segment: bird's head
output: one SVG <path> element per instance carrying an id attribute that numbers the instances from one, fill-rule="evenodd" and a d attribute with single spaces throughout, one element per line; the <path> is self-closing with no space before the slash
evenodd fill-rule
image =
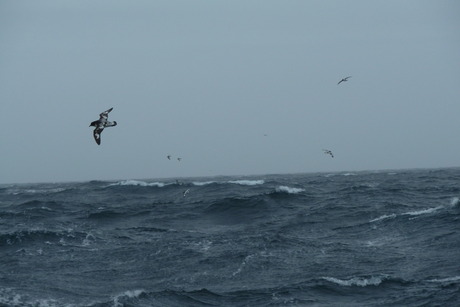
<path id="1" fill-rule="evenodd" d="M 92 123 L 88 126 L 90 127 L 93 126 L 97 126 L 97 121 L 95 121 L 91 122 Z"/>

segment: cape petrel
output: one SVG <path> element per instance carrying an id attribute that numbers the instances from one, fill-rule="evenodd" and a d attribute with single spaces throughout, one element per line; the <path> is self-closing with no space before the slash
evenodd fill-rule
<path id="1" fill-rule="evenodd" d="M 348 81 L 349 77 L 350 78 L 352 77 L 350 76 L 343 78 L 337 83 L 338 86 L 341 82 L 345 82 Z"/>
<path id="2" fill-rule="evenodd" d="M 109 127 L 116 126 L 117 122 L 115 121 L 111 122 L 107 120 L 108 118 L 108 113 L 112 112 L 113 107 L 101 113 L 100 114 L 100 119 L 95 121 L 91 122 L 90 127 L 93 126 L 95 127 L 93 134 L 95 140 L 98 145 L 100 145 L 101 141 L 101 134 L 104 129 L 104 128 Z"/>

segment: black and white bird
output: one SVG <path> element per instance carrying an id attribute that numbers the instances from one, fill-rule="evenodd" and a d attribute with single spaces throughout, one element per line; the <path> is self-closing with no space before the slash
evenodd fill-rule
<path id="1" fill-rule="evenodd" d="M 188 189 L 183 192 L 183 197 L 185 197 L 190 191 L 190 189 Z"/>
<path id="2" fill-rule="evenodd" d="M 101 113 L 100 112 L 100 116 L 99 120 L 98 120 L 91 122 L 90 127 L 93 126 L 95 127 L 93 134 L 95 140 L 98 145 L 100 145 L 101 141 L 101 134 L 104 129 L 104 128 L 109 127 L 116 126 L 118 122 L 114 121 L 112 122 L 108 121 L 108 113 L 112 112 L 113 107 L 109 109 Z"/>
<path id="3" fill-rule="evenodd" d="M 331 150 L 325 149 L 323 149 L 323 152 L 328 155 L 330 155 L 333 159 L 334 157 L 334 156 Z"/>
<path id="4" fill-rule="evenodd" d="M 338 86 L 341 82 L 345 82 L 348 81 L 349 77 L 350 78 L 352 77 L 350 76 L 343 78 L 337 83 Z"/>

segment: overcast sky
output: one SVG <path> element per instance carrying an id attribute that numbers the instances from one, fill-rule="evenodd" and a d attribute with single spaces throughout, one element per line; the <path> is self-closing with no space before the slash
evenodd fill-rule
<path id="1" fill-rule="evenodd" d="M 65 1 L 59 0 L 24 1 L 0 0 L 0 183 L 43 182 L 162 178 L 169 177 L 347 171 L 460 166 L 460 1 L 422 0 L 393 1 L 215 0 L 114 1 L 110 0 Z M 108 119 L 118 121 L 118 126 L 104 129 L 101 146 L 95 143 L 89 123 L 110 107 L 114 108 Z M 332 159 L 321 151 L 325 148 L 332 150 L 336 156 Z M 349 81 L 336 85 L 340 78 L 352 76 Z"/>

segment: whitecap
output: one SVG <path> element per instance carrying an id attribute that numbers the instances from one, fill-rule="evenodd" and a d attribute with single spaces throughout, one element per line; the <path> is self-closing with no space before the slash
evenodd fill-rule
<path id="1" fill-rule="evenodd" d="M 217 182 L 214 181 L 207 181 L 203 182 L 193 182 L 192 184 L 196 186 L 202 186 L 212 184 Z"/>
<path id="2" fill-rule="evenodd" d="M 14 195 L 23 194 L 49 194 L 62 192 L 68 189 L 64 188 L 44 188 L 42 189 L 24 189 L 26 190 L 18 189 L 9 189 L 7 193 L 8 194 Z"/>
<path id="3" fill-rule="evenodd" d="M 280 187 L 276 188 L 276 192 L 282 192 L 292 194 L 297 194 L 305 191 L 305 189 L 300 188 L 296 188 L 285 186 L 278 186 Z"/>
<path id="4" fill-rule="evenodd" d="M 118 186 L 116 185 L 125 186 L 141 186 L 145 187 L 149 186 L 164 187 L 165 185 L 164 183 L 158 182 L 154 182 L 150 183 L 142 181 L 134 180 L 125 180 L 115 183 L 108 185 L 111 186 Z"/>
<path id="5" fill-rule="evenodd" d="M 377 286 L 381 284 L 385 278 L 383 277 L 372 276 L 368 278 L 360 277 L 354 277 L 350 279 L 346 280 L 344 280 L 332 277 L 322 277 L 323 279 L 336 284 L 349 287 L 350 286 L 358 286 L 362 287 L 369 286 Z"/>
<path id="6" fill-rule="evenodd" d="M 439 207 L 435 207 L 422 210 L 409 212 L 404 213 L 401 215 L 407 215 L 416 216 L 424 214 L 429 214 L 434 212 L 443 208 L 443 206 L 437 206 Z"/>
<path id="7" fill-rule="evenodd" d="M 442 283 L 451 282 L 455 282 L 460 281 L 460 276 L 453 276 L 455 277 L 451 277 L 440 279 L 436 279 L 428 280 L 428 282 Z"/>
<path id="8" fill-rule="evenodd" d="M 395 214 L 391 214 L 387 215 L 383 215 L 377 218 L 373 219 L 369 221 L 371 223 L 387 219 L 394 218 L 398 215 Z"/>
<path id="9" fill-rule="evenodd" d="M 452 207 L 456 206 L 460 203 L 460 199 L 457 197 L 453 197 L 450 202 L 450 206 Z"/>
<path id="10" fill-rule="evenodd" d="M 122 302 L 119 301 L 121 300 L 123 301 L 127 299 L 139 298 L 141 295 L 146 293 L 145 290 L 141 289 L 142 290 L 129 290 L 117 295 L 113 298 L 113 305 L 119 307 L 117 306 L 122 306 L 126 305 Z"/>
<path id="11" fill-rule="evenodd" d="M 233 181 L 228 181 L 228 183 L 243 185 L 250 185 L 248 186 L 257 185 L 261 185 L 265 183 L 265 181 L 263 180 L 235 180 Z"/>

